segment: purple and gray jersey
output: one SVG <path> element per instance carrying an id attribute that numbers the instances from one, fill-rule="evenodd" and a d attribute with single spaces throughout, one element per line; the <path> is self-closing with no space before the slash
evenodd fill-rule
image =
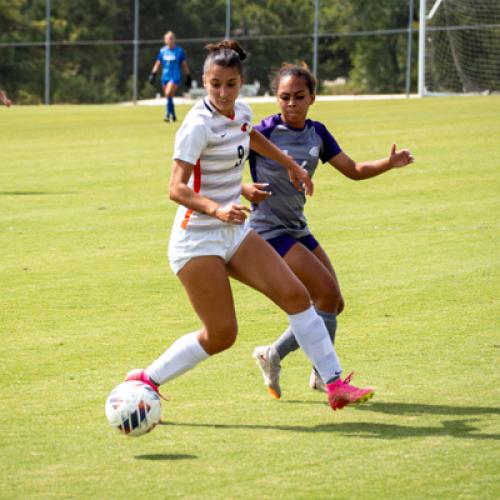
<path id="1" fill-rule="evenodd" d="M 266 240 L 285 234 L 298 238 L 304 237 L 310 233 L 304 213 L 305 195 L 297 190 L 290 181 L 287 171 L 275 161 L 263 157 L 251 150 L 249 158 L 252 177 L 254 182 L 269 183 L 268 190 L 272 192 L 271 196 L 261 203 L 254 205 L 250 220 L 251 227 Z M 313 177 L 320 158 L 323 164 L 342 151 L 334 138 L 322 123 L 307 119 L 303 129 L 295 129 L 284 124 L 281 119 L 281 115 L 277 114 L 264 119 L 259 125 L 254 127 L 279 148 L 289 155 Z"/>

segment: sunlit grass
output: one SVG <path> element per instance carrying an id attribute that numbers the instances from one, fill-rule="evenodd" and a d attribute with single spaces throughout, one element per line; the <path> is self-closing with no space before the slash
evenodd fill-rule
<path id="1" fill-rule="evenodd" d="M 328 166 L 318 167 L 315 195 L 306 206 L 312 230 L 333 258 L 348 306 L 339 320 L 338 348 L 345 370 L 356 370 L 356 382 L 376 386 L 377 396 L 369 405 L 332 413 L 323 396 L 308 389 L 309 364 L 300 352 L 283 362 L 283 400 L 270 400 L 251 357 L 253 346 L 271 341 L 286 326 L 285 316 L 263 297 L 237 284 L 233 285 L 241 328 L 237 345 L 165 387 L 173 401 L 162 406 L 165 424 L 141 439 L 126 439 L 109 428 L 103 412 L 105 396 L 130 368 L 146 365 L 180 335 L 197 327 L 197 320 L 177 279 L 170 272 L 166 258 L 166 244 L 175 207 L 165 196 L 176 126 L 163 124 L 161 108 L 67 106 L 0 109 L 0 322 L 1 344 L 0 497 L 162 498 L 179 497 L 242 498 L 497 498 L 500 494 L 498 479 L 499 399 L 498 385 L 499 237 L 500 97 L 315 104 L 312 117 L 325 122 L 346 152 L 358 160 L 386 156 L 392 140 L 411 149 L 417 160 L 413 166 L 360 184 L 347 180 Z M 255 105 L 256 120 L 276 111 L 273 105 Z"/>

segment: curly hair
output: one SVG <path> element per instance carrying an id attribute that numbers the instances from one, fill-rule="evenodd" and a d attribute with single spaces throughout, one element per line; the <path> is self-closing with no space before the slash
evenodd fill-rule
<path id="1" fill-rule="evenodd" d="M 282 65 L 276 73 L 272 81 L 272 88 L 275 94 L 276 93 L 280 83 L 281 79 L 289 76 L 293 76 L 304 79 L 309 91 L 310 91 L 311 95 L 315 95 L 316 91 L 316 86 L 317 84 L 316 79 L 305 62 L 299 64 L 283 63 Z"/>

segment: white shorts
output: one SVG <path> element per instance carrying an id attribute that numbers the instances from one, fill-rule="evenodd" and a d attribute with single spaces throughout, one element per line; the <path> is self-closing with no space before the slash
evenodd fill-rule
<path id="1" fill-rule="evenodd" d="M 252 229 L 248 222 L 243 225 L 238 225 L 228 224 L 220 227 L 212 228 L 192 228 L 182 229 L 178 224 L 174 224 L 170 238 L 168 253 L 169 260 L 172 271 L 176 274 L 193 258 L 199 256 L 217 256 L 222 258 L 226 263 L 230 261 L 243 241 Z"/>

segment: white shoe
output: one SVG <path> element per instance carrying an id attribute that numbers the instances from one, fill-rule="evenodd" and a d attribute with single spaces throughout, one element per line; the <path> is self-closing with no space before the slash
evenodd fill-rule
<path id="1" fill-rule="evenodd" d="M 270 394 L 276 399 L 280 399 L 281 395 L 281 389 L 279 383 L 279 377 L 281 368 L 279 355 L 272 346 L 260 346 L 255 348 L 253 356 L 263 375 L 265 384 Z"/>
<path id="2" fill-rule="evenodd" d="M 326 393 L 327 391 L 326 386 L 321 378 L 314 368 L 312 368 L 311 375 L 310 374 L 309 384 L 310 388 L 317 391 Z"/>

